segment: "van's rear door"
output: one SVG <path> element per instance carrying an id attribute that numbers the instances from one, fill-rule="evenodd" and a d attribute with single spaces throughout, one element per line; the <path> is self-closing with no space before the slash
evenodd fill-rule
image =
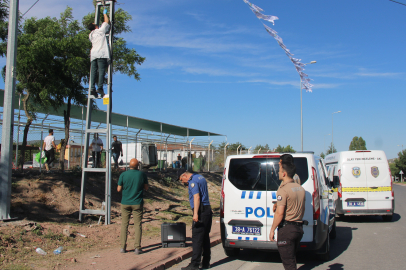
<path id="1" fill-rule="evenodd" d="M 392 207 L 391 177 L 389 174 L 388 164 L 385 153 L 382 151 L 372 151 L 370 152 L 364 152 L 367 182 L 368 192 L 368 210 L 385 209 L 391 209 Z"/>
<path id="2" fill-rule="evenodd" d="M 263 158 L 231 158 L 228 171 L 228 181 L 224 181 L 224 222 L 227 240 L 265 241 L 267 241 L 269 233 L 267 233 L 267 216 L 272 214 L 272 209 L 267 209 L 267 198 L 266 191 L 267 187 L 266 174 L 267 159 Z"/>
<path id="3" fill-rule="evenodd" d="M 365 168 L 364 157 L 364 152 L 354 152 L 349 156 L 345 157 L 342 163 L 341 172 L 338 173 L 341 174 L 342 200 L 342 206 L 344 214 L 348 211 L 360 210 L 364 210 L 368 209 L 368 201 L 367 176 L 367 172 Z"/>

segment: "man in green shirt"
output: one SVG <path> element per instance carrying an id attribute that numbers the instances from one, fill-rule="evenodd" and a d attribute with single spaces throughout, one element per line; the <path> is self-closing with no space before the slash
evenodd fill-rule
<path id="1" fill-rule="evenodd" d="M 122 214 L 122 221 L 120 238 L 121 246 L 120 252 L 125 254 L 126 248 L 127 236 L 129 221 L 131 215 L 133 213 L 135 233 L 135 254 L 141 254 L 141 243 L 142 227 L 141 223 L 143 214 L 143 200 L 144 190 L 148 191 L 148 182 L 146 174 L 138 170 L 138 160 L 134 158 L 130 160 L 130 170 L 122 173 L 119 178 L 117 190 L 118 192 L 122 192 L 121 208 Z"/>

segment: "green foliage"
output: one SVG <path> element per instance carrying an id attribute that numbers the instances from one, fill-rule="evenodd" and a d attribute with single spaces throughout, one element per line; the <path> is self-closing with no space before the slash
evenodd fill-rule
<path id="1" fill-rule="evenodd" d="M 395 160 L 394 164 L 395 166 L 392 165 L 391 169 L 392 175 L 395 175 L 400 177 L 399 173 L 402 169 L 403 173 L 406 173 L 406 149 L 398 153 L 398 158 L 396 159 Z M 405 175 L 403 175 L 403 180 L 405 177 Z M 393 171 L 392 168 L 392 167 L 393 167 Z"/>
<path id="2" fill-rule="evenodd" d="M 293 153 L 297 152 L 291 147 L 293 146 L 288 145 L 285 147 L 284 147 L 279 144 L 278 143 L 278 147 L 275 150 L 275 152 L 286 153 Z"/>
<path id="3" fill-rule="evenodd" d="M 320 157 L 324 159 L 325 158 L 325 154 L 322 152 L 320 155 Z"/>
<path id="4" fill-rule="evenodd" d="M 254 151 L 259 151 L 257 150 L 266 151 L 270 150 L 269 145 L 267 144 L 264 146 L 263 146 L 259 144 L 260 145 L 256 145 L 254 149 Z"/>
<path id="5" fill-rule="evenodd" d="M 365 140 L 361 137 L 354 136 L 350 144 L 349 148 L 350 152 L 352 150 L 367 150 L 366 145 L 366 144 Z"/>
<path id="6" fill-rule="evenodd" d="M 7 40 L 8 30 L 8 24 L 7 19 L 9 14 L 8 11 L 9 4 L 9 0 L 0 0 L 0 40 L 5 41 Z M 0 55 L 3 56 L 5 52 L 1 52 Z"/>
<path id="7" fill-rule="evenodd" d="M 333 143 L 331 143 L 326 153 L 326 155 L 333 154 L 331 153 L 336 153 L 337 151 L 334 146 Z"/>

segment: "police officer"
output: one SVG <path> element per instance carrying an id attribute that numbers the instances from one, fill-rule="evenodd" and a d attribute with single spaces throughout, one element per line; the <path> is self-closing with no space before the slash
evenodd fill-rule
<path id="1" fill-rule="evenodd" d="M 301 185 L 294 182 L 293 178 L 296 172 L 296 168 L 293 162 L 293 156 L 286 154 L 281 156 L 279 164 L 279 179 L 283 181 L 280 186 L 277 192 L 277 201 L 273 208 L 274 214 L 274 218 L 273 223 L 269 237 L 271 241 L 275 241 L 274 236 L 275 229 L 278 228 L 277 244 L 284 268 L 289 270 L 293 269 L 297 270 L 296 257 L 296 253 L 301 239 L 303 235 L 303 223 L 302 219 L 305 211 L 305 191 Z"/>
<path id="2" fill-rule="evenodd" d="M 200 263 L 202 264 L 202 269 L 208 269 L 210 266 L 210 258 L 211 254 L 210 247 L 210 239 L 209 234 L 211 230 L 212 222 L 212 212 L 210 204 L 206 179 L 201 175 L 188 172 L 184 169 L 178 169 L 178 177 L 181 182 L 188 186 L 189 194 L 189 200 L 193 213 L 192 237 L 193 253 L 190 264 L 186 267 L 180 269 L 187 270 L 199 269 Z"/>

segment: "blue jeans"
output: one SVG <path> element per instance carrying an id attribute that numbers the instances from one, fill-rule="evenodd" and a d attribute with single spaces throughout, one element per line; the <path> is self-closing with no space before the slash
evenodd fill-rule
<path id="1" fill-rule="evenodd" d="M 92 61 L 91 62 L 91 79 L 90 77 L 91 84 L 90 88 L 91 91 L 95 91 L 95 85 L 97 79 L 97 90 L 99 93 L 103 92 L 103 86 L 105 74 L 105 72 L 107 65 L 107 58 L 99 58 Z"/>
<path id="2" fill-rule="evenodd" d="M 119 153 L 112 153 L 113 158 L 115 165 L 114 163 L 114 168 L 118 168 L 118 163 Z"/>

